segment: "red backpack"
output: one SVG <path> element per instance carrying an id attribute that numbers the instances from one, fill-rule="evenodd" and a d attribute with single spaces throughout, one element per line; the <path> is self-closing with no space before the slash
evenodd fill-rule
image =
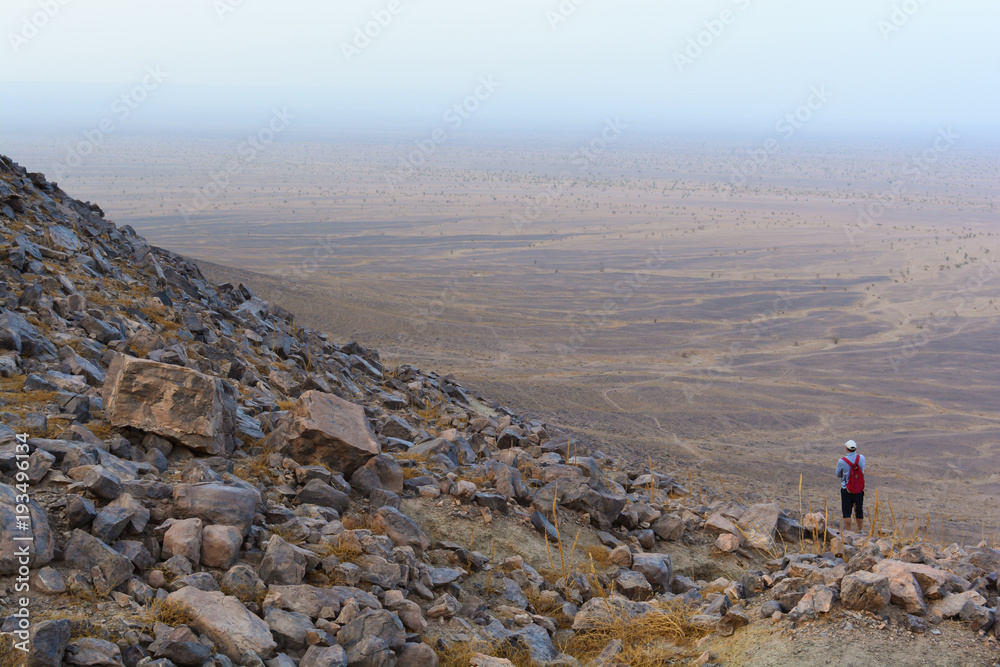
<path id="1" fill-rule="evenodd" d="M 847 463 L 850 469 L 849 477 L 847 482 L 846 489 L 849 493 L 856 494 L 863 493 L 865 486 L 864 474 L 860 465 L 861 455 L 857 454 L 853 464 L 846 456 L 841 459 Z"/>

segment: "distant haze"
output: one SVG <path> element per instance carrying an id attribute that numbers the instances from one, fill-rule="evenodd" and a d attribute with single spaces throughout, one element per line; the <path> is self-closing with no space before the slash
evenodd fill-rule
<path id="1" fill-rule="evenodd" d="M 997 134 L 999 50 L 995 47 L 1000 3 L 984 0 L 839 0 L 832 2 L 721 0 L 715 2 L 575 0 L 367 0 L 363 2 L 249 0 L 4 0 L 0 54 L 0 124 L 5 131 L 48 130 L 86 131 L 110 116 L 117 132 L 243 132 L 261 126 L 276 107 L 294 113 L 294 132 L 417 131 L 433 129 L 454 104 L 466 104 L 468 132 L 504 129 L 552 130 L 600 126 L 604 119 L 618 117 L 643 131 L 769 134 L 786 114 L 799 112 L 807 133 L 921 134 L 946 124 L 961 127 L 966 136 Z"/>

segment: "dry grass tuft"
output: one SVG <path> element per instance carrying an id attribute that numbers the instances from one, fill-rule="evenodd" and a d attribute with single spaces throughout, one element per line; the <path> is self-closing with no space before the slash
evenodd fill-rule
<path id="1" fill-rule="evenodd" d="M 289 544 L 300 545 L 305 542 L 305 537 L 301 535 L 301 532 L 293 528 L 282 524 L 268 527 L 268 529 L 272 534 L 280 537 Z"/>
<path id="2" fill-rule="evenodd" d="M 248 482 L 253 483 L 258 482 L 270 487 L 275 484 L 277 479 L 269 464 L 270 451 L 265 449 L 261 454 L 238 461 L 234 466 L 234 475 Z"/>
<path id="3" fill-rule="evenodd" d="M 607 565 L 610 554 L 610 550 L 606 547 L 602 545 L 594 545 L 596 546 L 585 547 L 584 552 L 589 561 L 600 567 L 606 567 Z"/>
<path id="4" fill-rule="evenodd" d="M 536 663 L 532 659 L 527 648 L 520 644 L 514 645 L 510 643 L 490 642 L 480 640 L 471 642 L 455 642 L 446 647 L 432 645 L 438 657 L 440 667 L 468 667 L 476 653 L 509 660 L 518 667 L 535 667 Z"/>
<path id="5" fill-rule="evenodd" d="M 17 667 L 23 664 L 25 654 L 21 651 L 15 648 L 13 635 L 3 634 L 0 637 L 0 667 Z"/>
<path id="6" fill-rule="evenodd" d="M 357 530 L 362 529 L 376 532 L 374 524 L 374 515 L 368 512 L 346 513 L 342 518 L 342 523 L 345 529 L 352 530 Z"/>
<path id="7" fill-rule="evenodd" d="M 658 610 L 636 617 L 630 617 L 622 610 L 611 611 L 603 624 L 592 630 L 578 632 L 559 648 L 584 663 L 596 658 L 609 642 L 617 639 L 622 642 L 623 650 L 619 657 L 620 661 L 633 667 L 652 667 L 669 663 L 669 657 L 672 652 L 675 658 L 694 657 L 693 643 L 708 634 L 710 630 L 690 624 L 690 609 L 680 604 L 669 603 L 660 605 Z"/>
<path id="8" fill-rule="evenodd" d="M 235 597 L 245 605 L 251 603 L 257 604 L 259 608 L 263 608 L 263 602 L 267 592 L 267 588 L 263 586 L 256 588 L 250 585 L 242 584 L 235 586 L 223 585 L 219 588 L 225 595 Z"/>

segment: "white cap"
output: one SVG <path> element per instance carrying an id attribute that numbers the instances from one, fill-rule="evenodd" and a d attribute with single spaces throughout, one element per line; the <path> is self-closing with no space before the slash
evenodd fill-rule
<path id="1" fill-rule="evenodd" d="M 853 440 L 848 440 L 845 444 L 846 448 L 850 451 L 854 451 L 857 449 L 857 445 L 855 441 Z"/>

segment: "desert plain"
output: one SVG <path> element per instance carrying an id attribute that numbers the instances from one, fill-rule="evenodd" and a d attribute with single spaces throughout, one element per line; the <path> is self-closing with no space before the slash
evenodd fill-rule
<path id="1" fill-rule="evenodd" d="M 466 137 L 423 151 L 413 137 L 284 136 L 247 156 L 238 138 L 111 136 L 79 160 L 67 160 L 80 135 L 3 135 L 6 152 L 30 170 L 44 172 L 73 196 L 99 202 L 115 223 L 130 225 L 155 244 L 194 258 L 215 282 L 238 281 L 294 312 L 300 323 L 377 349 L 387 364 L 407 363 L 454 376 L 485 396 L 570 430 L 592 446 L 675 475 L 696 494 L 703 487 L 748 499 L 779 498 L 785 505 L 838 512 L 840 492 L 832 471 L 847 439 L 855 439 L 868 462 L 868 504 L 902 527 L 967 543 L 1000 539 L 1000 218 L 1000 160 L 995 146 L 972 145 L 948 127 L 908 142 L 841 138 L 788 142 L 741 138 L 644 137 L 597 123 L 590 135 Z"/>

